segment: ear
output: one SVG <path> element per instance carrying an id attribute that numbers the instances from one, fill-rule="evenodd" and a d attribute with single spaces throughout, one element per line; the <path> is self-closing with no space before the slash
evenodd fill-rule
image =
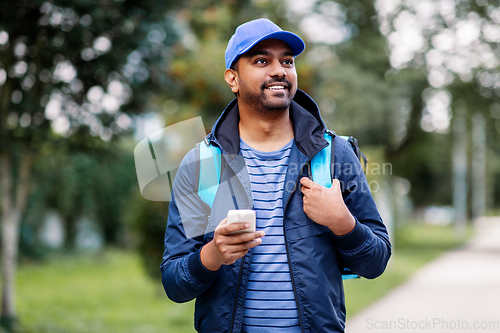
<path id="1" fill-rule="evenodd" d="M 237 75 L 238 75 L 236 71 L 232 69 L 227 69 L 224 74 L 224 78 L 227 83 L 231 89 L 233 93 L 237 94 L 239 90 L 237 79 Z"/>

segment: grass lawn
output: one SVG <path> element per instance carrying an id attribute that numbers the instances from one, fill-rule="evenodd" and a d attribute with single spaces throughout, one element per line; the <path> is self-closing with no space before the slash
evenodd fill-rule
<path id="1" fill-rule="evenodd" d="M 110 250 L 95 255 L 63 256 L 55 257 L 44 263 L 22 264 L 18 272 L 17 287 L 17 304 L 20 321 L 25 333 L 89 333 L 93 332 L 114 333 L 181 333 L 194 332 L 193 324 L 194 302 L 176 304 L 168 300 L 164 293 L 159 280 L 155 282 L 145 276 L 139 258 L 133 253 Z M 451 228 L 418 225 L 398 230 L 396 236 L 397 242 L 388 268 L 382 276 L 374 280 L 360 279 L 345 281 L 345 289 L 348 316 L 353 315 L 411 276 L 415 271 L 444 251 L 460 246 L 463 242 L 457 241 Z"/>
<path id="2" fill-rule="evenodd" d="M 193 325 L 194 319 L 194 302 L 176 304 L 168 300 L 158 280 L 157 284 L 144 275 L 139 258 L 135 254 L 115 251 L 107 251 L 95 256 L 63 256 L 44 264 L 23 265 L 18 272 L 18 291 L 17 306 L 21 325 L 26 333 L 85 333 L 95 332 L 112 333 L 170 333 L 195 332 Z"/>
<path id="3" fill-rule="evenodd" d="M 406 226 L 395 231 L 396 244 L 393 244 L 393 252 L 387 268 L 383 275 L 373 280 L 363 279 L 348 280 L 344 282 L 346 303 L 347 318 L 351 317 L 398 285 L 405 281 L 410 277 L 420 268 L 427 263 L 438 257 L 443 252 L 462 246 L 473 234 L 472 229 L 469 229 L 466 239 L 459 240 L 455 235 L 454 229 L 450 226 L 440 226 L 417 224 L 418 225 Z"/>

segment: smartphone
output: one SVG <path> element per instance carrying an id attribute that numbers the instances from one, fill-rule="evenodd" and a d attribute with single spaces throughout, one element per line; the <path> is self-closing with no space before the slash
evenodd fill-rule
<path id="1" fill-rule="evenodd" d="M 232 234 L 237 234 L 247 232 L 256 232 L 256 214 L 254 210 L 248 209 L 241 209 L 237 210 L 228 210 L 227 221 L 228 224 L 241 222 L 250 223 L 250 227 L 246 229 L 233 232 Z"/>

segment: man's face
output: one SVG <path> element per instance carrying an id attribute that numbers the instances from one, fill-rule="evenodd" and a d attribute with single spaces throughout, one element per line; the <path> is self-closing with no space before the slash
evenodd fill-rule
<path id="1" fill-rule="evenodd" d="M 287 110 L 297 90 L 297 76 L 295 67 L 293 54 L 288 44 L 280 40 L 271 39 L 260 42 L 249 51 L 241 56 L 236 63 L 236 73 L 232 84 L 228 81 L 233 92 L 237 94 L 238 98 L 238 102 L 255 108 L 257 111 L 266 112 L 273 111 L 278 112 Z"/>

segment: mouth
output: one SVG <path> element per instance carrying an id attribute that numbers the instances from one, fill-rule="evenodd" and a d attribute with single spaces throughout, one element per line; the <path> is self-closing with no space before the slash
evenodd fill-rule
<path id="1" fill-rule="evenodd" d="M 283 90 L 288 89 L 288 86 L 286 84 L 282 83 L 274 83 L 265 87 L 264 89 L 267 89 L 275 91 L 285 91 Z"/>

